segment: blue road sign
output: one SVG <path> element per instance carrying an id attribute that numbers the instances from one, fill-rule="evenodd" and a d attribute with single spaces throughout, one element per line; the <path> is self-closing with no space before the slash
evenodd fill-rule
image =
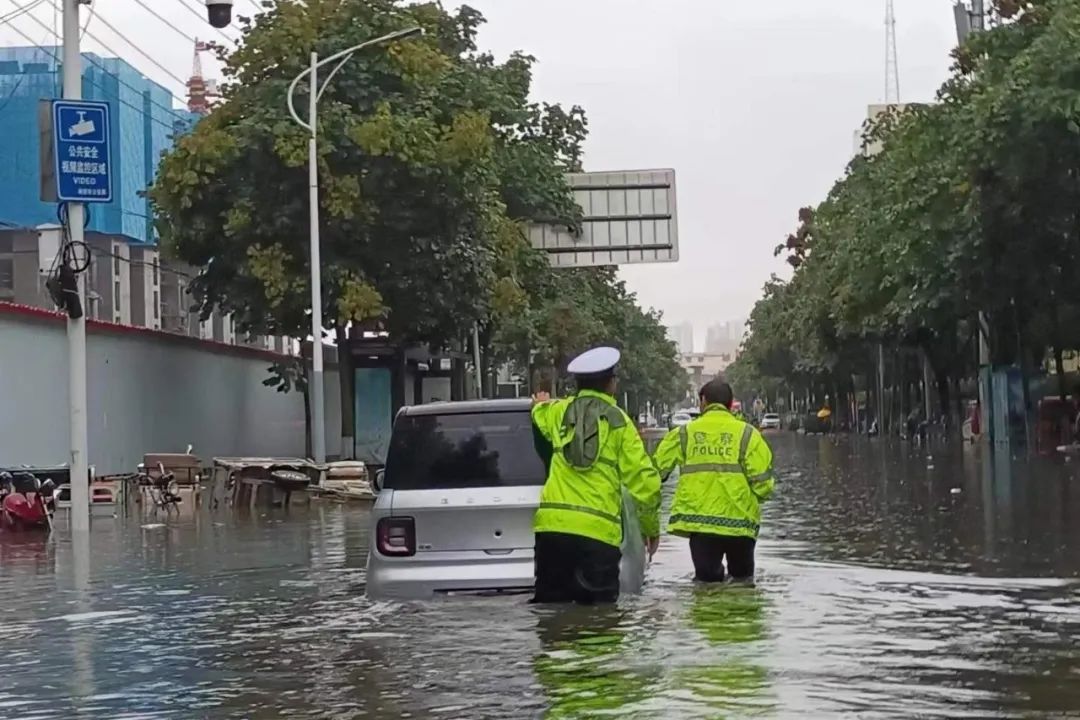
<path id="1" fill-rule="evenodd" d="M 91 203 L 112 202 L 111 176 L 112 170 L 108 103 L 71 100 L 54 100 L 52 109 L 53 129 L 55 148 L 55 168 L 58 200 Z"/>

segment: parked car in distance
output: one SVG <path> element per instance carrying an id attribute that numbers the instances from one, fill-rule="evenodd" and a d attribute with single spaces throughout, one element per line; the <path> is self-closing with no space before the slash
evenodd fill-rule
<path id="1" fill-rule="evenodd" d="M 777 430 L 781 429 L 781 419 L 779 415 L 775 413 L 767 413 L 762 416 L 760 424 L 760 430 Z"/>
<path id="2" fill-rule="evenodd" d="M 526 592 L 534 586 L 534 545 L 533 520 L 547 472 L 535 448 L 530 412 L 531 400 L 521 399 L 438 403 L 403 408 L 395 418 L 385 468 L 377 474 L 378 496 L 372 512 L 372 536 L 367 565 L 367 594 L 374 598 L 425 599 L 442 594 L 488 592 Z M 624 490 L 623 512 L 624 526 L 620 585 L 624 593 L 640 592 L 644 577 L 645 551 L 633 503 Z"/>
<path id="3" fill-rule="evenodd" d="M 688 424 L 693 418 L 688 412 L 682 411 L 671 414 L 670 425 L 671 428 L 677 428 Z"/>

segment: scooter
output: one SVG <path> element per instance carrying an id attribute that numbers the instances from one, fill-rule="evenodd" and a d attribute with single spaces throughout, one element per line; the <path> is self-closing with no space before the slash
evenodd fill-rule
<path id="1" fill-rule="evenodd" d="M 138 477 L 140 484 L 148 488 L 148 496 L 155 514 L 160 509 L 164 509 L 168 513 L 175 511 L 179 514 L 179 505 L 181 501 L 178 484 L 173 472 L 167 472 L 162 464 L 158 463 L 157 473 L 148 473 L 140 465 L 140 473 Z"/>
<path id="2" fill-rule="evenodd" d="M 56 504 L 55 499 L 55 484 L 48 478 L 43 484 L 34 474 L 27 472 L 0 472 L 0 528 L 12 530 L 22 530 L 45 529 L 51 531 Z"/>

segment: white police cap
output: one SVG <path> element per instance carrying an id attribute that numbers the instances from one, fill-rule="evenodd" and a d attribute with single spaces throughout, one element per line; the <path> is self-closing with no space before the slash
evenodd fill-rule
<path id="1" fill-rule="evenodd" d="M 598 347 L 589 350 L 579 355 L 570 362 L 567 369 L 570 374 L 581 376 L 597 375 L 605 373 L 613 369 L 619 362 L 621 355 L 618 349 L 611 347 Z"/>

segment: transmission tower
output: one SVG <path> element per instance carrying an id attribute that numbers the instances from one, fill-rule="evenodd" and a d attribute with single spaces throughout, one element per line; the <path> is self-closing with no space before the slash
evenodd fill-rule
<path id="1" fill-rule="evenodd" d="M 201 115 L 207 114 L 211 108 L 209 100 L 219 96 L 216 80 L 204 78 L 201 60 L 201 53 L 210 52 L 211 48 L 209 44 L 195 39 L 192 74 L 187 83 L 188 93 L 188 111 Z"/>
<path id="2" fill-rule="evenodd" d="M 886 15 L 885 19 L 886 35 L 885 89 L 885 104 L 900 103 L 900 89 L 898 59 L 896 36 L 896 21 L 894 9 L 894 0 L 886 0 Z"/>

